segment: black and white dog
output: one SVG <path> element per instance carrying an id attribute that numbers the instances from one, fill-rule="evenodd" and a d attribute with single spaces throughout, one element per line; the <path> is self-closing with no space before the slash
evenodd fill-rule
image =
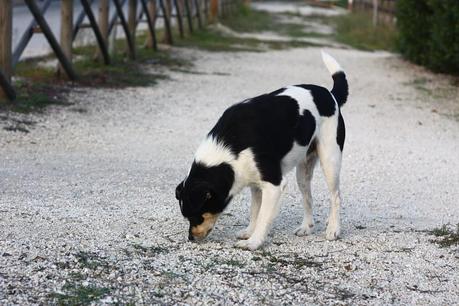
<path id="1" fill-rule="evenodd" d="M 245 187 L 250 187 L 252 195 L 249 226 L 237 234 L 240 240 L 235 246 L 245 249 L 255 250 L 261 246 L 279 209 L 279 200 L 285 185 L 285 175 L 295 167 L 298 186 L 304 198 L 304 218 L 302 224 L 294 233 L 299 236 L 310 235 L 314 224 L 312 216 L 312 200 L 310 187 L 314 166 L 319 158 L 331 195 L 331 208 L 326 231 L 326 239 L 335 240 L 340 235 L 340 202 L 339 178 L 345 134 L 345 125 L 339 108 L 346 102 L 348 94 L 348 85 L 345 74 L 335 59 L 322 51 L 322 58 L 334 81 L 332 92 L 323 87 L 312 85 L 302 85 L 290 86 L 235 104 L 226 110 L 197 150 L 189 174 L 176 188 L 176 197 L 179 201 L 181 212 L 190 222 L 189 240 L 204 239 L 213 228 L 219 216 L 234 196 Z"/>

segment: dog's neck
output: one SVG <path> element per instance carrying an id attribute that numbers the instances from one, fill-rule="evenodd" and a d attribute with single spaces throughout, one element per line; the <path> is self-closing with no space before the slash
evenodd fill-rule
<path id="1" fill-rule="evenodd" d="M 232 197 L 239 193 L 244 187 L 255 184 L 259 184 L 261 180 L 259 171 L 256 165 L 254 154 L 250 148 L 245 149 L 237 154 L 234 154 L 230 146 L 217 139 L 210 135 L 202 142 L 195 154 L 195 162 L 202 164 L 210 168 L 225 164 L 229 164 L 234 172 L 234 181 L 230 190 L 227 196 Z"/>
<path id="2" fill-rule="evenodd" d="M 211 167 L 219 165 L 223 163 L 227 163 L 229 164 L 238 157 L 232 152 L 230 147 L 222 142 L 210 135 L 200 144 L 195 154 L 195 161 L 204 165 Z"/>

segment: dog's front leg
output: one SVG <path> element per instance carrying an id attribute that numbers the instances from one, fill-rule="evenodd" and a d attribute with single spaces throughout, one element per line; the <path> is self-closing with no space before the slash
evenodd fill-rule
<path id="1" fill-rule="evenodd" d="M 257 219 L 261 204 L 262 198 L 262 191 L 257 187 L 251 187 L 251 201 L 250 216 L 250 220 L 249 224 L 246 228 L 242 230 L 237 233 L 237 238 L 240 239 L 248 239 L 252 234 L 255 229 Z"/>
<path id="2" fill-rule="evenodd" d="M 282 191 L 284 184 L 277 186 L 267 182 L 264 182 L 261 188 L 262 194 L 262 200 L 260 209 L 256 221 L 255 228 L 252 234 L 249 239 L 240 241 L 236 243 L 236 247 L 244 249 L 255 250 L 259 248 L 263 243 L 266 237 L 271 225 L 279 210 L 279 201 Z"/>

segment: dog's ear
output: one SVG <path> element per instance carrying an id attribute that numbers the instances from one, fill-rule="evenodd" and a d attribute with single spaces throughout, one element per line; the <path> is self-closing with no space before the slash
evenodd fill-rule
<path id="1" fill-rule="evenodd" d="M 175 193 L 176 198 L 177 200 L 181 200 L 182 196 L 182 192 L 184 187 L 184 181 L 183 181 L 181 182 L 180 182 L 176 188 Z"/>

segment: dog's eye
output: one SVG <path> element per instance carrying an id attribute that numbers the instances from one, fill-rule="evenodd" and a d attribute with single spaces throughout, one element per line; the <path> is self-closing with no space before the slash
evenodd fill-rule
<path id="1" fill-rule="evenodd" d="M 212 198 L 212 194 L 209 192 L 207 192 L 206 195 L 206 200 L 210 200 L 208 199 Z"/>

